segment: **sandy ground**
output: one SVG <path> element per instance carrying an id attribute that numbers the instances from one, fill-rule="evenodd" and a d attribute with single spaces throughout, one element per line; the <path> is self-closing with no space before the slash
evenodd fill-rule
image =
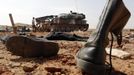
<path id="1" fill-rule="evenodd" d="M 57 56 L 52 57 L 48 58 L 43 57 L 33 58 L 24 58 L 19 56 L 13 55 L 9 52 L 7 50 L 5 46 L 0 41 L 0 75 L 83 75 L 81 71 L 76 65 L 75 56 L 78 50 L 83 47 L 83 46 L 82 42 L 76 41 L 66 41 L 60 40 L 62 41 L 54 41 L 57 42 L 59 44 L 60 50 Z M 112 57 L 113 66 L 116 71 L 117 72 L 113 75 L 134 75 L 134 41 L 134 37 L 133 33 L 134 33 L 134 32 L 126 31 L 124 31 L 123 36 L 123 42 L 121 47 L 117 46 L 116 41 L 114 41 L 114 46 L 112 47 L 121 49 L 124 51 L 128 52 L 132 54 L 132 56 L 126 59 L 121 59 L 116 57 Z M 85 36 L 89 36 L 91 32 L 92 31 L 87 31 L 89 32 L 73 32 L 71 33 L 75 33 L 78 35 Z M 44 35 L 48 33 L 46 33 L 34 33 L 37 35 Z M 107 62 L 108 60 L 108 55 L 107 57 Z M 129 35 L 133 35 L 132 37 Z"/>

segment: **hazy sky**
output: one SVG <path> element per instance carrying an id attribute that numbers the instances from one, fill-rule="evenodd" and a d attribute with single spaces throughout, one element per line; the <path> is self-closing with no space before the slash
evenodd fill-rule
<path id="1" fill-rule="evenodd" d="M 19 23 L 18 22 L 31 24 L 32 18 L 33 17 L 38 17 L 47 15 L 63 13 L 68 13 L 70 10 L 86 14 L 86 18 L 89 24 L 90 24 L 90 28 L 95 28 L 98 22 L 99 17 L 106 2 L 106 0 L 0 0 L 0 25 L 3 25 L 10 24 L 10 20 L 8 14 L 11 13 L 12 13 L 15 23 Z M 134 14 L 133 16 L 134 10 L 134 0 L 123 0 L 125 4 L 130 11 L 132 15 L 126 27 L 133 28 L 134 28 L 134 24 L 133 26 L 134 20 Z"/>

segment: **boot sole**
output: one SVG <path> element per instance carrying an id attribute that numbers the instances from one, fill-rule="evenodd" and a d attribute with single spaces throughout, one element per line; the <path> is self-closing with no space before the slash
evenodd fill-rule
<path id="1" fill-rule="evenodd" d="M 41 40 L 34 39 L 23 36 L 13 36 L 9 38 L 6 43 L 6 46 L 9 51 L 13 53 L 11 54 L 13 54 L 25 57 L 36 57 L 43 56 L 47 57 L 57 55 L 57 54 L 59 50 L 58 44 L 53 42 Z"/>
<path id="2" fill-rule="evenodd" d="M 104 65 L 97 65 L 93 63 L 86 61 L 76 57 L 77 65 L 82 71 L 88 74 L 95 75 L 105 75 L 106 71 L 106 66 Z"/>

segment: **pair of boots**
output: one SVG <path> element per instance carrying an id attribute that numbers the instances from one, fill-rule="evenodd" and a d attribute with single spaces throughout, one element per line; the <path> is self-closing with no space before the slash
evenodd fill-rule
<path id="1" fill-rule="evenodd" d="M 105 63 L 106 55 L 105 48 L 108 44 L 108 33 L 110 32 L 114 34 L 117 38 L 117 42 L 120 46 L 122 37 L 121 35 L 122 30 L 126 24 L 130 16 L 130 12 L 128 10 L 125 6 L 122 0 L 108 0 L 108 2 L 102 13 L 101 18 L 100 16 L 99 22 L 96 29 L 91 35 L 84 47 L 80 50 L 79 50 L 77 54 L 76 53 L 77 66 L 83 70 L 85 72 L 92 75 L 105 75 L 106 68 Z"/>

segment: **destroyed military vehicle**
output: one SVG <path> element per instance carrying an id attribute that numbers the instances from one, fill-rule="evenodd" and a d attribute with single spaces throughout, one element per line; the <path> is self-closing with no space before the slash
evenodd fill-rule
<path id="1" fill-rule="evenodd" d="M 83 13 L 79 13 L 70 11 L 70 13 L 64 13 L 57 15 L 52 15 L 41 17 L 35 18 L 35 22 L 36 22 L 35 26 L 38 32 L 39 31 L 60 31 L 65 32 L 76 31 L 80 31 L 78 30 L 82 31 L 86 31 L 88 29 L 89 25 L 88 25 L 86 20 L 85 19 L 85 15 Z"/>

